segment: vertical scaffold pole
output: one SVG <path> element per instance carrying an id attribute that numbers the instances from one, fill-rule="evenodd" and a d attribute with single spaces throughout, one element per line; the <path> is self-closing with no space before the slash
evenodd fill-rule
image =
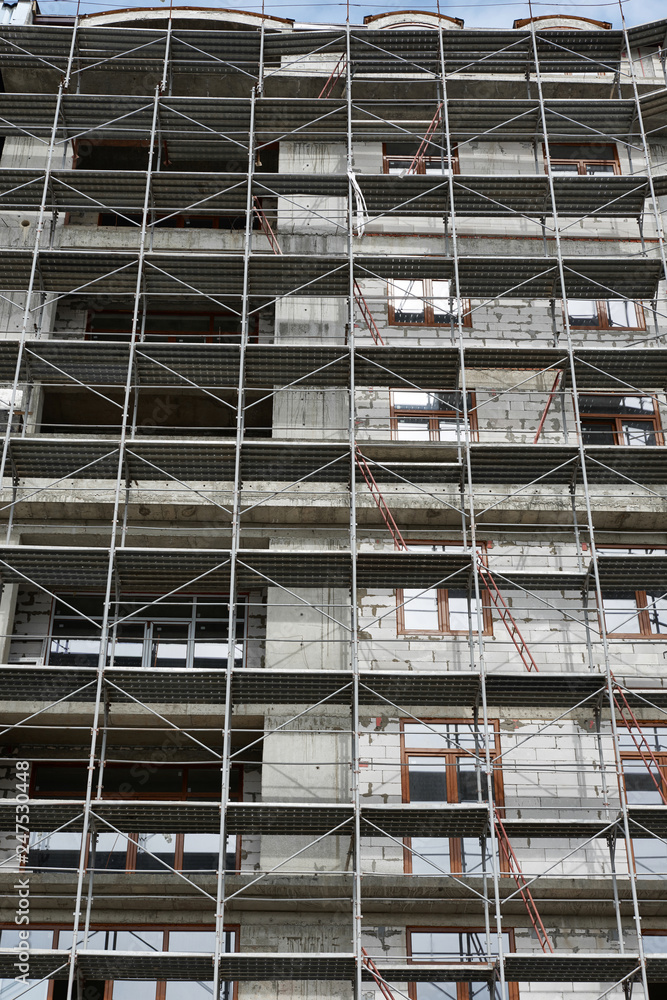
<path id="1" fill-rule="evenodd" d="M 241 327 L 241 340 L 239 353 L 233 498 L 230 552 L 230 581 L 229 585 L 227 659 L 225 681 L 225 699 L 222 738 L 221 810 L 216 897 L 214 973 L 213 997 L 219 997 L 221 985 L 221 957 L 225 950 L 226 843 L 228 832 L 228 811 L 231 783 L 231 741 L 233 721 L 232 688 L 235 661 L 238 602 L 237 584 L 238 554 L 241 543 L 241 511 L 242 493 L 241 458 L 245 425 L 245 362 L 248 339 L 250 306 L 249 297 L 249 271 L 251 262 L 254 212 L 252 191 L 256 149 L 255 120 L 256 106 L 263 76 L 263 43 L 260 48 L 258 83 L 252 88 L 250 100 L 248 138 L 247 179 L 244 240 Z"/>
<path id="2" fill-rule="evenodd" d="M 96 695 L 91 734 L 86 792 L 83 808 L 83 819 L 73 923 L 73 932 L 66 1000 L 72 1000 L 76 973 L 78 933 L 81 916 L 83 887 L 86 869 L 87 841 L 90 824 L 100 714 L 102 709 L 104 679 L 109 641 L 110 609 L 114 589 L 116 553 L 118 542 L 121 497 L 124 480 L 125 454 L 137 339 L 139 332 L 139 313 L 143 287 L 148 219 L 150 208 L 152 168 L 156 152 L 156 142 L 160 100 L 166 81 L 170 55 L 171 19 L 165 37 L 162 80 L 156 86 L 154 94 L 139 246 L 137 254 L 137 272 L 134 295 L 132 327 L 127 366 L 119 444 L 106 580 L 97 671 Z M 90 925 L 89 914 L 85 922 Z"/>
<path id="3" fill-rule="evenodd" d="M 492 881 L 493 885 L 498 978 L 501 996 L 505 996 L 504 946 L 500 891 L 500 855 L 494 819 L 494 777 L 489 734 L 489 721 L 486 686 L 486 672 L 482 599 L 476 555 L 477 541 L 473 481 L 470 446 L 471 440 L 465 364 L 465 349 L 463 319 L 461 309 L 462 297 L 460 281 L 458 238 L 453 171 L 452 147 L 445 57 L 444 53 L 443 28 L 439 26 L 440 68 L 442 111 L 447 153 L 451 251 L 455 291 L 455 306 L 457 314 L 457 334 L 461 382 L 463 423 L 462 428 L 464 437 L 462 451 L 465 464 L 465 482 L 468 494 L 469 539 L 464 537 L 464 544 L 469 543 L 471 558 L 471 570 L 476 609 L 474 624 L 471 618 L 472 606 L 468 601 L 469 619 L 469 638 L 476 638 L 471 651 L 472 660 L 476 648 L 479 662 L 480 684 L 480 700 L 484 730 L 483 741 L 487 804 L 489 813 L 488 842 L 490 848 Z M 487 941 L 490 935 L 489 899 L 486 893 L 484 898 Z"/>
<path id="4" fill-rule="evenodd" d="M 362 974 L 364 962 L 362 942 L 361 868 L 360 835 L 360 776 L 359 719 L 359 669 L 358 646 L 357 571 L 356 499 L 355 483 L 356 473 L 355 338 L 354 316 L 355 298 L 354 245 L 354 192 L 352 183 L 353 163 L 352 130 L 352 75 L 349 9 L 346 24 L 346 82 L 348 205 L 347 215 L 348 289 L 348 310 L 347 321 L 350 382 L 349 387 L 348 426 L 350 493 L 349 538 L 351 566 L 350 619 L 351 636 L 350 645 L 350 656 L 352 675 L 352 744 L 351 748 L 352 800 L 354 812 L 353 855 L 354 870 L 352 907 L 353 913 L 352 939 L 355 963 L 354 1000 L 362 1000 Z"/>
<path id="5" fill-rule="evenodd" d="M 531 34 L 542 134 L 545 150 L 549 190 L 553 222 L 553 231 L 556 248 L 558 278 L 563 304 L 563 311 L 573 402 L 575 429 L 577 435 L 583 493 L 586 510 L 594 585 L 598 607 L 603 608 L 602 593 L 586 463 L 587 457 L 581 431 L 581 420 L 572 334 L 569 313 L 565 268 L 563 259 L 558 208 L 555 193 L 554 180 L 545 102 L 534 18 L 530 0 Z M 632 849 L 627 800 L 622 787 L 622 767 L 613 698 L 613 682 L 604 614 L 600 614 L 600 634 L 603 651 L 605 670 L 605 684 L 610 715 L 614 754 L 614 761 L 619 790 L 626 853 L 629 870 L 634 923 L 637 936 L 641 978 L 645 996 L 649 996 L 646 966 L 641 937 L 641 921 Z M 616 918 L 618 925 L 622 927 L 621 915 L 617 910 Z"/>

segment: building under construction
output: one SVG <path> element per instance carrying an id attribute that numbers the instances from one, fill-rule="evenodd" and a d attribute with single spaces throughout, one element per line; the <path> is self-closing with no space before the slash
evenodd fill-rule
<path id="1" fill-rule="evenodd" d="M 1 690 L 0 996 L 5 1000 L 316 1000 L 526 1000 L 530 997 L 655 1000 L 667 996 L 667 320 L 667 20 L 621 27 L 573 16 L 530 16 L 497 30 L 467 29 L 461 19 L 421 11 L 371 15 L 361 24 L 308 26 L 282 17 L 186 6 L 50 18 L 28 0 L 0 2 L 0 184 Z"/>

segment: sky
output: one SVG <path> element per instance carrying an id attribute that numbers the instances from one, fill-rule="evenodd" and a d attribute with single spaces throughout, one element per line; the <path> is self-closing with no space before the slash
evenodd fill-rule
<path id="1" fill-rule="evenodd" d="M 463 18 L 467 27 L 511 27 L 515 18 L 528 16 L 529 10 L 528 2 L 502 2 L 498 0 L 439 0 L 440 13 Z M 300 0 L 265 0 L 265 12 L 308 22 L 339 23 L 346 21 L 346 2 L 310 4 Z M 619 1 L 615 0 L 584 3 L 575 1 L 556 3 L 547 0 L 533 0 L 532 7 L 535 15 L 548 13 L 579 14 L 600 20 L 610 21 L 616 27 L 620 26 Z M 350 18 L 353 23 L 362 23 L 364 15 L 393 10 L 415 9 L 437 11 L 438 0 L 378 0 L 374 3 L 354 2 L 350 1 Z M 667 0 L 622 0 L 626 23 L 630 26 L 667 16 Z M 80 0 L 81 13 L 97 13 L 107 10 L 138 7 L 169 7 L 170 0 Z M 262 9 L 262 0 L 173 0 L 175 6 L 231 8 L 257 11 Z M 79 0 L 39 0 L 42 13 L 59 14 L 75 14 Z"/>

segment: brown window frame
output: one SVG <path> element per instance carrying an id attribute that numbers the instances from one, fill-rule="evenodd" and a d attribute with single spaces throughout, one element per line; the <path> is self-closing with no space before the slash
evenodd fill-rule
<path id="1" fill-rule="evenodd" d="M 463 964 L 468 966 L 472 963 L 462 962 L 457 963 L 452 960 L 445 960 L 417 961 L 412 959 L 412 933 L 451 933 L 460 934 L 469 933 L 485 935 L 484 927 L 472 926 L 433 926 L 407 925 L 406 930 L 406 955 L 408 964 L 417 964 L 421 967 L 428 966 L 436 967 L 441 964 Z M 457 1000 L 470 1000 L 471 995 L 468 982 L 458 982 L 456 986 Z M 519 1000 L 519 982 L 507 982 L 508 1000 Z M 504 928 L 504 932 L 508 935 L 510 952 L 514 952 L 516 948 L 514 928 Z M 417 1000 L 417 983 L 413 981 L 408 983 L 408 995 L 411 1000 Z"/>
<path id="2" fill-rule="evenodd" d="M 135 765 L 141 768 L 183 770 L 181 793 L 157 793 L 138 790 L 124 796 L 120 792 L 107 794 L 102 790 L 102 799 L 109 801 L 218 801 L 220 795 L 216 792 L 188 794 L 187 788 L 189 767 L 210 771 L 219 770 L 219 765 L 192 765 L 186 764 L 163 764 Z M 140 831 L 123 831 L 127 839 L 125 845 L 126 864 L 124 871 L 128 873 L 132 872 L 145 873 L 146 869 L 137 869 L 138 841 Z M 58 799 L 81 798 L 80 794 L 74 797 L 67 789 L 35 792 L 35 764 L 47 765 L 51 762 L 34 760 L 30 775 L 30 798 L 54 798 Z M 174 862 L 173 866 L 176 871 L 191 871 L 183 868 L 185 833 L 174 833 Z M 240 775 L 237 789 L 230 788 L 229 797 L 231 801 L 243 801 L 244 769 L 242 764 L 232 764 L 232 769 Z M 241 835 L 236 835 L 235 870 L 239 872 L 241 863 Z M 60 768 L 70 768 L 85 771 L 87 767 L 86 763 L 67 762 L 54 765 Z M 129 766 L 124 764 L 105 764 L 105 772 Z M 90 849 L 90 837 L 86 845 L 85 865 L 88 866 Z"/>
<path id="3" fill-rule="evenodd" d="M 400 723 L 400 749 L 402 802 L 410 803 L 409 758 L 414 756 L 453 758 L 446 765 L 447 803 L 458 803 L 458 790 L 456 780 L 456 757 L 470 757 L 466 751 L 448 748 L 443 750 L 429 748 L 419 749 L 407 748 L 405 742 L 405 726 L 416 721 L 411 718 L 401 718 Z M 461 838 L 449 837 L 450 873 L 455 874 L 463 874 Z M 502 767 L 493 771 L 493 778 L 495 802 L 501 815 L 504 815 L 504 788 Z M 455 724 L 473 726 L 475 722 L 471 719 L 449 718 L 427 718 L 419 720 L 429 725 L 440 724 Z M 494 749 L 490 753 L 491 762 L 501 754 L 500 743 L 500 726 L 499 719 L 489 719 L 489 726 L 493 727 L 494 739 Z M 406 837 L 404 841 L 404 870 L 406 874 L 412 874 L 412 855 L 411 850 L 412 838 Z M 507 864 L 502 864 L 503 870 L 507 870 Z"/>
<path id="4" fill-rule="evenodd" d="M 617 176 L 621 174 L 620 162 L 617 145 L 610 142 L 604 145 L 615 145 L 614 157 L 611 159 L 606 158 L 582 157 L 551 157 L 551 165 L 573 164 L 577 164 L 577 172 L 579 176 L 592 176 L 587 174 L 586 165 L 606 165 L 611 164 L 613 167 L 613 175 Z M 548 168 L 547 145 L 543 143 L 544 172 L 548 174 Z M 577 143 L 558 142 L 552 144 L 560 146 L 570 146 L 575 150 L 583 144 Z"/>
<path id="5" fill-rule="evenodd" d="M 404 603 L 404 588 L 397 588 L 396 592 L 397 606 L 397 635 L 420 636 L 469 635 L 468 629 L 461 629 L 453 630 L 449 628 L 449 590 L 457 590 L 463 588 L 436 588 L 437 598 L 438 619 L 439 625 L 438 629 L 408 629 L 405 624 Z M 493 636 L 493 621 L 490 596 L 486 587 L 481 587 L 482 601 L 483 635 L 488 636 Z M 461 542 L 438 539 L 406 539 L 406 545 L 441 545 L 462 546 Z M 487 565 L 487 552 L 488 542 L 478 542 L 479 550 L 483 562 Z"/>
<path id="6" fill-rule="evenodd" d="M 215 931 L 215 925 L 207 924 L 175 924 L 157 923 L 137 925 L 130 923 L 106 923 L 102 924 L 91 924 L 90 931 L 163 931 L 163 951 L 168 953 L 168 931 Z M 30 929 L 52 931 L 52 950 L 59 949 L 59 935 L 63 932 L 70 934 L 72 927 L 59 924 L 37 923 L 31 922 Z M 223 933 L 234 933 L 234 952 L 240 952 L 241 924 L 224 924 Z M 156 984 L 155 1000 L 165 1000 L 167 983 L 175 980 L 158 980 Z M 112 1000 L 114 979 L 105 981 L 104 993 L 100 1000 Z M 54 991 L 54 980 L 50 980 L 48 985 L 47 1000 L 52 1000 Z M 238 1000 L 238 981 L 233 981 L 232 1000 Z M 0 929 L 7 930 L 16 930 L 16 924 L 2 923 Z M 144 1000 L 152 1000 L 152 998 L 144 998 Z"/>
<path id="7" fill-rule="evenodd" d="M 396 296 L 392 283 L 388 283 L 388 325 L 393 326 L 421 328 L 428 327 L 439 329 L 446 329 L 451 326 L 452 317 L 444 322 L 435 323 L 435 316 L 433 304 L 433 298 L 432 279 L 413 279 L 423 283 L 423 295 L 417 297 L 423 300 L 424 310 L 424 317 L 423 321 L 410 322 L 401 320 L 396 318 L 396 309 L 394 303 Z M 469 299 L 460 299 L 462 326 L 472 327 L 471 303 Z M 454 322 L 458 323 L 458 319 L 454 318 Z"/>
<path id="8" fill-rule="evenodd" d="M 584 425 L 591 426 L 597 423 L 613 423 L 614 445 L 619 446 L 625 446 L 623 438 L 623 420 L 652 424 L 656 444 L 651 447 L 664 446 L 664 439 L 657 399 L 651 394 L 630 393 L 616 394 L 608 392 L 579 392 L 579 401 L 582 397 L 601 396 L 609 396 L 618 395 L 619 400 L 627 396 L 640 396 L 646 399 L 651 399 L 653 404 L 653 414 L 620 414 L 613 411 L 590 414 L 581 412 L 580 405 L 580 421 L 583 429 Z"/>
<path id="9" fill-rule="evenodd" d="M 403 390 L 397 389 L 389 389 L 391 438 L 398 441 L 398 422 L 400 418 L 419 417 L 429 420 L 429 441 L 441 441 L 439 424 L 439 420 L 456 414 L 456 409 L 426 409 L 412 410 L 394 405 L 394 392 Z M 473 391 L 468 391 L 469 402 L 468 409 L 469 428 L 472 440 L 478 440 L 477 410 L 476 395 Z M 450 392 L 453 390 L 432 390 L 432 392 Z M 446 442 L 442 443 L 454 444 L 454 442 Z M 428 390 L 423 391 L 428 395 Z M 437 544 L 433 542 L 429 544 Z"/>
<path id="10" fill-rule="evenodd" d="M 635 311 L 637 324 L 633 326 L 620 326 L 610 324 L 609 312 L 607 303 L 611 300 L 601 299 L 592 299 L 584 301 L 591 301 L 596 303 L 598 320 L 597 325 L 579 324 L 573 322 L 566 310 L 565 304 L 563 302 L 563 311 L 564 323 L 567 316 L 571 330 L 608 330 L 615 332 L 626 330 L 646 330 L 646 320 L 643 307 L 640 303 L 632 301 Z"/>
<path id="11" fill-rule="evenodd" d="M 647 606 L 651 603 L 647 599 L 647 590 L 634 590 L 637 616 L 641 632 L 605 632 L 610 639 L 634 639 L 667 641 L 667 632 L 652 632 L 651 627 L 651 621 Z M 599 613 L 601 632 L 603 619 L 606 628 L 605 610 L 603 606 Z M 610 595 L 616 592 L 609 590 Z"/>
<path id="12" fill-rule="evenodd" d="M 423 139 L 414 139 L 414 153 L 410 154 L 393 154 L 387 153 L 387 142 L 383 142 L 382 155 L 383 174 L 387 175 L 390 173 L 389 166 L 389 160 L 405 162 L 406 170 L 410 166 L 418 152 L 422 144 Z M 426 162 L 431 160 L 436 161 L 441 165 L 443 156 L 423 155 L 417 165 L 416 175 L 426 175 Z M 451 156 L 452 174 L 456 175 L 460 173 L 458 145 L 454 144 L 451 148 Z M 408 140 L 405 145 L 411 144 Z M 430 176 L 438 176 L 436 173 Z M 440 176 L 448 176 L 446 173 Z"/>

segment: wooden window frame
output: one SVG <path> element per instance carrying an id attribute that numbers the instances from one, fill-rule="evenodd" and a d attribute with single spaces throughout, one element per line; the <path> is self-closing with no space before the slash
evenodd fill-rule
<path id="1" fill-rule="evenodd" d="M 630 420 L 643 423 L 652 424 L 655 438 L 655 446 L 664 446 L 664 439 L 656 397 L 649 394 L 645 395 L 627 392 L 623 394 L 617 394 L 620 400 L 625 396 L 639 396 L 643 398 L 652 400 L 653 408 L 653 414 L 641 414 L 637 415 L 627 414 L 622 415 L 612 411 L 589 414 L 580 412 L 580 421 L 583 429 L 584 425 L 591 426 L 597 423 L 613 423 L 614 445 L 623 447 L 623 420 Z M 579 392 L 579 399 L 586 396 L 610 396 L 616 394 L 610 393 Z"/>
<path id="2" fill-rule="evenodd" d="M 167 935 L 169 931 L 215 931 L 215 925 L 153 923 L 149 925 L 142 925 L 111 923 L 91 924 L 91 931 L 101 930 L 106 931 L 163 931 L 163 952 L 168 952 L 169 939 Z M 52 947 L 55 951 L 58 947 L 58 937 L 61 932 L 69 933 L 73 929 L 69 926 L 30 922 L 30 930 L 52 930 Z M 240 951 L 240 942 L 241 924 L 225 924 L 223 933 L 234 933 L 234 952 Z M 155 1000 L 165 1000 L 167 982 L 175 980 L 158 980 L 156 985 Z M 99 1000 L 112 1000 L 114 980 L 105 979 L 104 996 Z M 48 985 L 47 1000 L 52 1000 L 54 991 L 54 980 L 50 980 Z M 238 1000 L 238 981 L 233 981 L 232 1000 Z M 16 924 L 0 924 L 0 929 L 9 929 L 16 930 Z M 144 1000 L 154 1000 L 149 997 Z"/>
<path id="3" fill-rule="evenodd" d="M 408 964 L 416 964 L 435 967 L 442 964 L 463 964 L 467 966 L 471 963 L 457 963 L 453 960 L 439 960 L 435 959 L 431 961 L 413 960 L 412 955 L 412 933 L 451 933 L 462 934 L 469 933 L 485 935 L 484 927 L 468 926 L 431 926 L 409 925 L 406 928 L 406 955 Z M 457 982 L 456 986 L 457 1000 L 470 1000 L 470 991 L 468 982 Z M 507 1000 L 519 1000 L 519 982 L 507 982 Z M 514 928 L 504 928 L 504 932 L 508 935 L 510 951 L 515 951 L 516 947 Z M 411 1000 L 417 1000 L 417 983 L 413 981 L 408 983 L 408 995 Z"/>
<path id="4" fill-rule="evenodd" d="M 417 756 L 430 757 L 442 757 L 446 762 L 447 803 L 457 803 L 456 758 L 465 758 L 471 755 L 465 751 L 449 748 L 442 750 L 430 748 L 407 748 L 405 738 L 405 725 L 415 723 L 414 719 L 403 717 L 400 721 L 400 749 L 402 802 L 410 803 L 409 766 L 409 758 Z M 449 837 L 449 846 L 450 870 L 451 874 L 464 874 L 462 862 L 462 838 Z M 504 785 L 502 767 L 493 770 L 493 778 L 495 802 L 500 814 L 504 816 Z M 419 720 L 429 725 L 459 725 L 474 726 L 474 720 L 457 718 L 428 718 Z M 501 754 L 500 741 L 500 719 L 489 719 L 489 726 L 493 727 L 494 739 L 494 748 L 490 753 L 491 762 Z M 406 874 L 412 874 L 412 838 L 404 838 L 404 870 Z M 508 864 L 502 864 L 503 871 L 508 871 Z M 501 859 L 505 860 L 504 852 L 501 852 Z"/>
<path id="5" fill-rule="evenodd" d="M 416 322 L 408 322 L 396 318 L 396 310 L 394 303 L 396 297 L 394 288 L 390 282 L 388 286 L 388 325 L 392 326 L 422 328 L 427 327 L 439 329 L 448 329 L 452 322 L 452 317 L 444 322 L 435 323 L 435 317 L 433 303 L 432 279 L 413 279 L 423 283 L 423 295 L 418 298 L 423 298 L 424 310 L 424 319 Z M 460 302 L 461 310 L 461 324 L 466 327 L 472 327 L 471 300 L 462 298 Z M 453 322 L 458 323 L 458 319 L 454 317 Z"/>
<path id="6" fill-rule="evenodd" d="M 414 139 L 414 153 L 410 155 L 406 153 L 405 155 L 399 154 L 394 155 L 387 153 L 387 142 L 383 142 L 382 149 L 382 160 L 383 174 L 389 175 L 389 160 L 396 160 L 405 162 L 406 168 L 409 168 L 419 150 L 422 143 L 422 139 Z M 442 156 L 424 155 L 418 163 L 415 174 L 420 175 L 426 175 L 426 162 L 432 160 L 442 163 Z M 458 148 L 458 144 L 451 145 L 451 158 L 452 174 L 456 175 L 460 173 L 460 169 Z M 407 140 L 405 145 L 411 144 Z M 439 175 L 434 174 L 430 176 L 435 177 Z M 440 176 L 447 177 L 447 173 Z M 399 138 L 398 142 L 402 142 Z"/>
<path id="7" fill-rule="evenodd" d="M 636 614 L 640 626 L 641 632 L 605 632 L 610 639 L 631 639 L 650 640 L 667 642 L 667 632 L 651 632 L 650 616 L 648 610 L 647 594 L 646 590 L 635 590 Z M 603 606 L 599 613 L 601 629 L 605 611 Z M 610 594 L 615 592 L 609 590 Z M 606 620 L 604 622 L 606 629 Z"/>
<path id="8" fill-rule="evenodd" d="M 189 795 L 187 791 L 188 769 L 192 767 L 213 771 L 219 769 L 219 765 L 161 764 L 149 765 L 154 768 L 175 769 L 179 768 L 183 771 L 181 793 L 159 793 L 137 790 L 125 796 L 119 793 L 105 794 L 103 789 L 102 798 L 106 801 L 125 801 L 129 799 L 136 801 L 219 801 L 219 793 L 213 792 Z M 146 869 L 137 869 L 138 841 L 141 831 L 123 831 L 127 839 L 125 843 L 125 873 L 145 873 Z M 175 871 L 190 871 L 183 867 L 185 833 L 174 833 L 174 866 Z M 29 794 L 31 798 L 72 798 L 60 790 L 35 792 L 35 768 L 31 767 Z M 238 788 L 232 792 L 230 783 L 230 801 L 243 801 L 245 775 L 243 765 L 239 764 L 232 764 L 232 769 L 239 774 Z M 240 872 L 242 835 L 236 835 L 235 870 Z M 84 770 L 86 765 L 84 761 L 80 763 L 72 762 L 58 763 L 56 766 Z M 106 764 L 105 771 L 128 766 L 123 764 Z M 86 845 L 85 865 L 88 866 L 90 850 L 90 838 Z M 49 760 L 32 762 L 49 765 Z"/>
<path id="9" fill-rule="evenodd" d="M 400 418 L 422 417 L 429 420 L 429 441 L 441 441 L 439 423 L 440 419 L 457 415 L 455 409 L 444 409 L 440 410 L 430 409 L 411 410 L 394 404 L 394 392 L 406 390 L 390 389 L 389 394 L 391 435 L 393 440 L 398 440 L 398 422 Z M 478 440 L 477 408 L 475 391 L 468 391 L 469 402 L 468 409 L 468 416 L 469 430 L 473 440 Z M 449 392 L 452 390 L 431 390 L 435 392 Z M 464 421 L 461 417 L 461 427 Z M 428 390 L 423 390 L 427 394 Z"/>
<path id="10" fill-rule="evenodd" d="M 614 169 L 612 174 L 616 176 L 621 175 L 620 161 L 617 144 L 610 142 L 604 145 L 615 145 L 614 157 L 610 159 L 587 157 L 582 158 L 578 157 L 567 158 L 561 157 L 551 157 L 551 165 L 572 164 L 577 164 L 577 172 L 579 176 L 588 176 L 586 169 L 586 165 L 604 165 L 611 164 Z M 544 142 L 542 145 L 543 150 L 544 172 L 548 174 L 548 167 L 547 146 Z M 570 146 L 575 149 L 582 145 L 582 143 L 557 142 L 552 144 L 560 146 Z"/>
<path id="11" fill-rule="evenodd" d="M 592 299 L 584 301 L 593 301 L 596 303 L 598 320 L 597 325 L 578 324 L 571 319 L 566 311 L 565 303 L 563 303 L 563 310 L 564 324 L 567 317 L 571 329 L 576 330 L 608 330 L 612 332 L 626 331 L 641 331 L 646 330 L 646 320 L 643 307 L 640 303 L 633 301 L 630 303 L 635 307 L 636 325 L 632 326 L 623 326 L 613 325 L 610 323 L 609 312 L 607 304 L 610 300 L 604 299 Z"/>
<path id="12" fill-rule="evenodd" d="M 439 627 L 435 629 L 408 629 L 405 622 L 404 603 L 404 588 L 397 588 L 396 592 L 397 608 L 397 635 L 418 636 L 455 636 L 459 635 L 468 636 L 469 629 L 451 630 L 449 626 L 449 590 L 456 590 L 465 588 L 450 587 L 452 588 L 436 588 L 438 617 Z M 481 587 L 482 601 L 483 636 L 493 636 L 493 621 L 490 596 L 486 587 Z M 406 539 L 406 545 L 463 545 L 459 542 L 437 539 L 419 540 Z M 487 549 L 488 543 L 479 541 L 478 546 L 483 563 L 487 565 Z"/>

